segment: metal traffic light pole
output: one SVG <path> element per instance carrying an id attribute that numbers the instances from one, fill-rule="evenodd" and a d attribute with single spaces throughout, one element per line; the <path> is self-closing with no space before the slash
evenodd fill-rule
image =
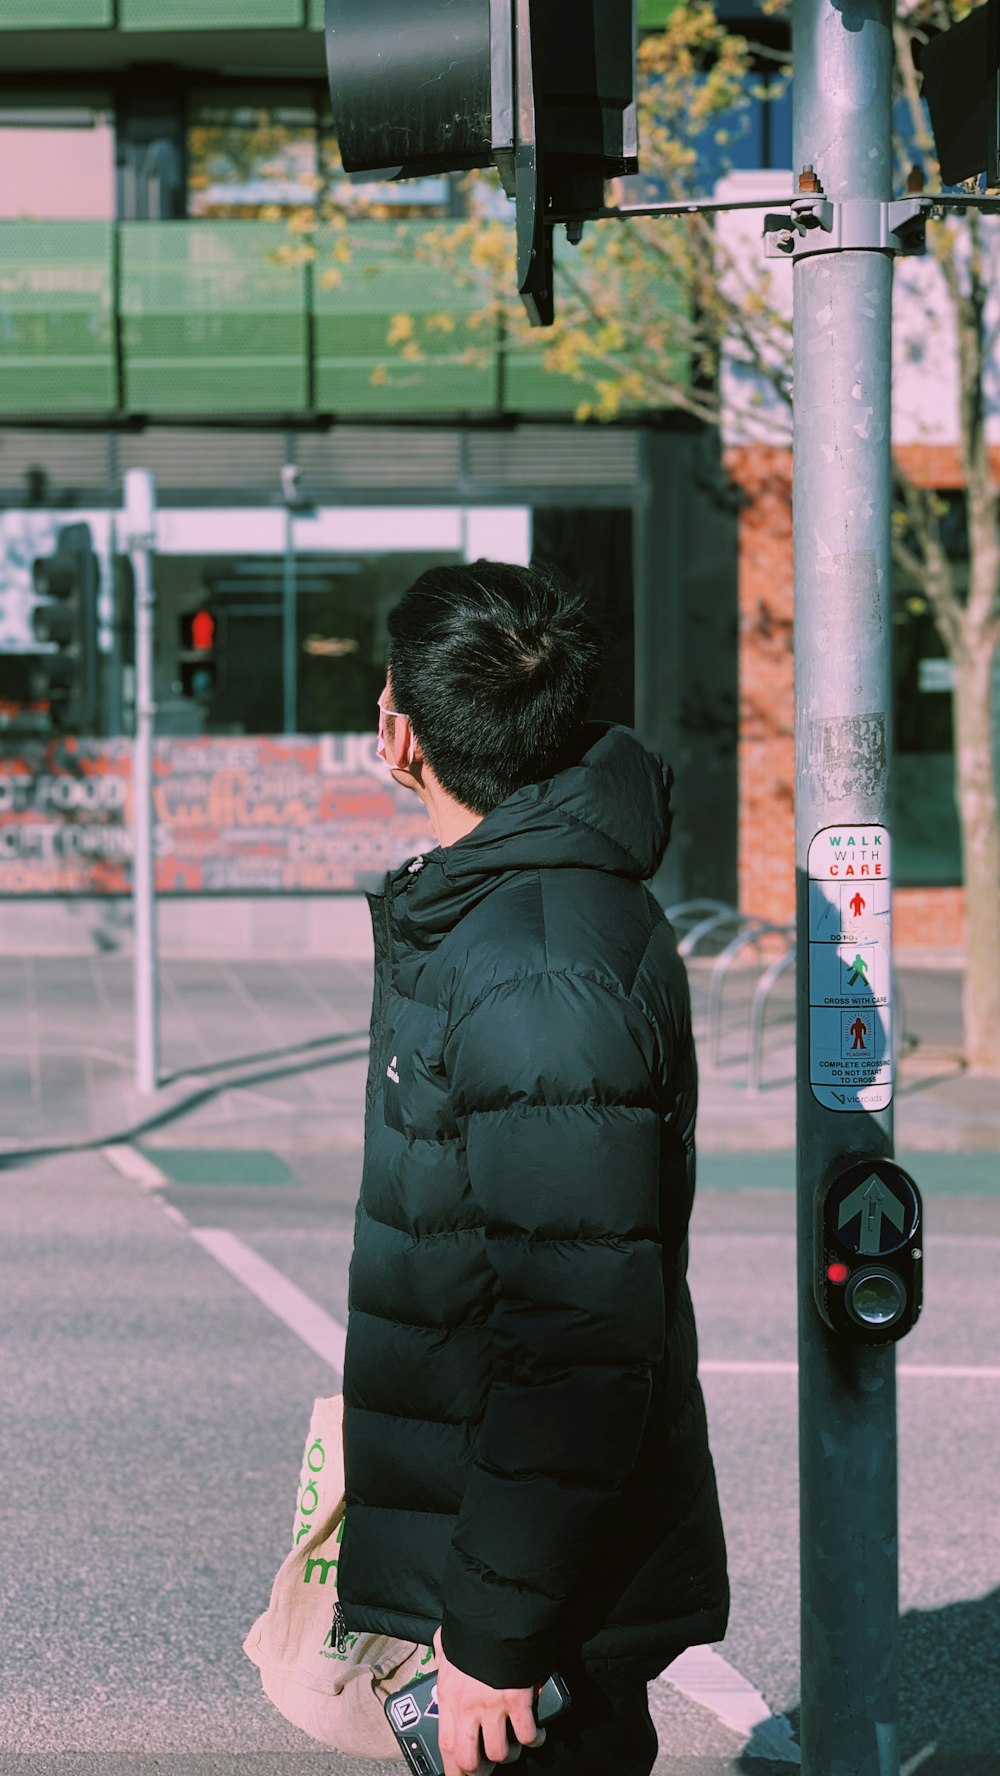
<path id="1" fill-rule="evenodd" d="M 898 1776 L 898 1604 L 895 1346 L 853 1342 L 824 1324 L 815 1301 L 816 1202 L 826 1180 L 855 1160 L 876 1161 L 892 1152 L 888 806 L 891 752 L 890 593 L 892 251 L 881 249 L 872 218 L 891 197 L 892 2 L 875 0 L 854 8 L 836 0 L 794 0 L 794 167 L 802 192 L 818 187 L 833 202 L 872 200 L 872 209 L 838 234 L 865 244 L 841 246 L 835 233 L 815 229 L 794 263 L 794 481 L 798 1031 L 797 1088 L 802 1639 L 802 1766 L 806 1776 Z M 850 1007 L 825 1005 L 821 971 L 843 967 L 841 948 L 817 941 L 817 909 L 834 905 L 844 895 L 840 924 L 862 919 L 852 945 L 877 932 L 879 978 L 859 1011 L 851 1004 L 847 981 L 834 980 Z"/>
<path id="2" fill-rule="evenodd" d="M 152 572 L 156 503 L 154 476 L 148 471 L 134 468 L 125 476 L 125 532 L 135 586 L 135 731 L 132 766 L 135 1084 L 139 1094 L 150 1096 L 157 1090 L 159 1071 L 159 1026 L 154 845 L 153 762 L 155 719 L 153 668 L 154 586 Z"/>

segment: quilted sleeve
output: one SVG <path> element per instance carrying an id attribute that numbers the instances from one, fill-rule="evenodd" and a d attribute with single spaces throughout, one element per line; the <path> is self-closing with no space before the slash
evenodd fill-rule
<path id="1" fill-rule="evenodd" d="M 605 1508 L 632 1469 L 643 1437 L 654 1367 L 664 1354 L 664 1301 L 658 1219 L 660 1117 L 656 1103 L 657 1041 L 648 1020 L 614 986 L 573 972 L 544 972 L 498 986 L 458 1024 L 445 1051 L 454 1105 L 465 1140 L 470 1189 L 481 1217 L 496 1289 L 492 1321 L 492 1384 L 446 1570 L 442 1642 L 453 1664 L 495 1687 L 522 1687 L 545 1680 L 566 1627 L 567 1606 L 584 1579 Z"/>

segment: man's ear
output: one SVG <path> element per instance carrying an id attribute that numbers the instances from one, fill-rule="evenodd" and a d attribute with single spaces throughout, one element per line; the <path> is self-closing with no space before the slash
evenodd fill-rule
<path id="1" fill-rule="evenodd" d="M 405 721 L 406 737 L 405 751 L 398 755 L 398 763 L 400 767 L 408 769 L 415 764 L 419 764 L 423 760 L 423 755 L 419 740 L 408 717 L 397 717 L 396 735 L 398 736 L 400 721 Z"/>
<path id="2" fill-rule="evenodd" d="M 417 736 L 406 717 L 406 729 L 407 735 L 405 749 L 397 752 L 395 763 L 391 767 L 391 775 L 400 785 L 421 792 L 423 783 L 424 755 Z M 394 743 L 398 740 L 401 717 L 397 717 L 394 735 Z"/>

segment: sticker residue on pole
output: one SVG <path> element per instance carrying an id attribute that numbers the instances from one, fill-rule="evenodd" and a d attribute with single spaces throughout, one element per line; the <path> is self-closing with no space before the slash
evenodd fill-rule
<path id="1" fill-rule="evenodd" d="M 813 1096 L 832 1111 L 875 1111 L 888 1107 L 893 1094 L 890 904 L 890 837 L 884 826 L 837 826 L 823 828 L 811 841 L 808 856 L 809 930 L 809 1076 Z"/>

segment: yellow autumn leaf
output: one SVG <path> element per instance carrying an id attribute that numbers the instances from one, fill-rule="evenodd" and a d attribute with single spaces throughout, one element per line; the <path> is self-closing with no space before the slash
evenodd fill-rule
<path id="1" fill-rule="evenodd" d="M 387 333 L 387 343 L 391 346 L 398 345 L 412 338 L 414 330 L 414 324 L 412 316 L 404 313 L 398 313 L 392 316 Z"/>

